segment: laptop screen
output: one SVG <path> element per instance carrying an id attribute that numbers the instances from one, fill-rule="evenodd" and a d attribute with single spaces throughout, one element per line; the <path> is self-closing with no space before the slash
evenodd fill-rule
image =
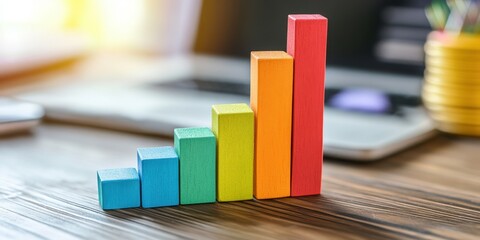
<path id="1" fill-rule="evenodd" d="M 297 0 L 293 1 L 285 0 L 204 0 L 200 20 L 195 46 L 195 52 L 203 54 L 211 54 L 244 58 L 248 58 L 251 50 L 284 50 L 286 45 L 287 15 L 295 13 L 319 13 L 329 18 L 328 47 L 328 55 L 327 64 L 334 65 L 417 74 L 421 74 L 423 70 L 423 45 L 430 28 L 423 9 L 430 2 L 426 0 L 392 0 L 388 1 L 372 0 L 353 1 L 349 0 Z"/>

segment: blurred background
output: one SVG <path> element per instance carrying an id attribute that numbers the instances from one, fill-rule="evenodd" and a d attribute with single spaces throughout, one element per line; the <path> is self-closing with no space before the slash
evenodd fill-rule
<path id="1" fill-rule="evenodd" d="M 45 0 L 35 1 L 29 0 L 11 1 L 1 0 L 0 5 L 0 28 L 2 32 L 2 38 L 12 39 L 21 37 L 26 34 L 41 34 L 64 33 L 75 34 L 87 42 L 92 49 L 141 50 L 153 52 L 163 53 L 187 51 L 194 41 L 198 16 L 201 6 L 201 1 L 197 0 L 182 1 L 146 0 L 137 1 L 133 0 L 118 1 L 104 0 L 99 1 L 91 0 Z"/>
<path id="2" fill-rule="evenodd" d="M 0 0 L 0 94 L 15 99 L 34 103 L 45 109 L 47 119 L 152 134 L 170 135 L 174 127 L 210 126 L 210 106 L 214 103 L 249 102 L 249 64 L 250 50 L 286 50 L 287 14 L 311 13 L 322 14 L 329 19 L 328 43 L 325 133 L 326 153 L 351 158 L 377 158 L 411 145 L 432 135 L 433 126 L 422 109 L 420 94 L 424 68 L 424 44 L 431 29 L 425 14 L 425 7 L 432 1 L 422 0 L 368 0 L 358 1 L 336 0 L 230 0 Z"/>
<path id="3" fill-rule="evenodd" d="M 0 0 L 0 23 L 1 53 L 12 55 L 28 44 L 22 43 L 34 37 L 37 47 L 43 45 L 49 47 L 67 39 L 59 33 L 74 35 L 92 51 L 105 50 L 132 51 L 155 54 L 184 54 L 192 51 L 209 54 L 227 55 L 236 57 L 247 58 L 251 50 L 285 49 L 286 16 L 291 13 L 321 13 L 329 17 L 330 21 L 328 52 L 329 64 L 346 64 L 364 67 L 391 68 L 393 63 L 396 69 L 421 72 L 423 63 L 423 44 L 430 29 L 424 13 L 424 7 L 431 1 L 417 0 L 392 0 L 388 1 L 372 0 L 358 2 L 329 0 L 315 1 L 304 0 L 296 1 L 255 0 L 233 1 L 209 0 L 64 0 L 20 0 L 16 1 Z M 39 41 L 48 38 L 46 42 Z"/>

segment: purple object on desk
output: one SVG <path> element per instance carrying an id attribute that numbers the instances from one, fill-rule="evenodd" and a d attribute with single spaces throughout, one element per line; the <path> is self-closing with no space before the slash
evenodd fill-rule
<path id="1" fill-rule="evenodd" d="M 391 106 L 391 104 L 386 94 L 380 91 L 372 89 L 347 89 L 340 92 L 334 96 L 330 99 L 329 104 L 333 107 L 340 109 L 357 111 L 362 112 L 383 113 L 389 110 Z"/>

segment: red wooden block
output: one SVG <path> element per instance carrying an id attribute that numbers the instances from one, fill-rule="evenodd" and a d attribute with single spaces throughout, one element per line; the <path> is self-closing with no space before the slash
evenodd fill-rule
<path id="1" fill-rule="evenodd" d="M 294 58 L 294 76 L 293 107 L 292 139 L 291 192 L 291 196 L 300 196 L 320 194 L 321 190 L 322 167 L 323 163 L 323 123 L 324 101 L 324 88 L 326 57 L 327 29 L 328 20 L 324 17 L 320 15 L 289 15 L 288 22 L 287 52 Z"/>

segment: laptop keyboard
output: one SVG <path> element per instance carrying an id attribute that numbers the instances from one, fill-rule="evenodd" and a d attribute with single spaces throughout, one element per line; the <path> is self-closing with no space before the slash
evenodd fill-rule
<path id="1" fill-rule="evenodd" d="M 373 89 L 359 88 L 360 89 L 352 88 L 347 89 L 333 88 L 327 88 L 325 91 L 325 105 L 329 107 L 340 110 L 349 111 L 372 114 L 383 114 L 403 116 L 402 108 L 407 107 L 419 107 L 422 103 L 421 98 L 417 96 L 387 93 Z M 221 81 L 214 79 L 200 79 L 197 78 L 181 81 L 161 82 L 157 87 L 194 90 L 210 92 L 232 94 L 245 96 L 249 96 L 250 92 L 250 88 L 249 84 L 238 82 Z"/>

